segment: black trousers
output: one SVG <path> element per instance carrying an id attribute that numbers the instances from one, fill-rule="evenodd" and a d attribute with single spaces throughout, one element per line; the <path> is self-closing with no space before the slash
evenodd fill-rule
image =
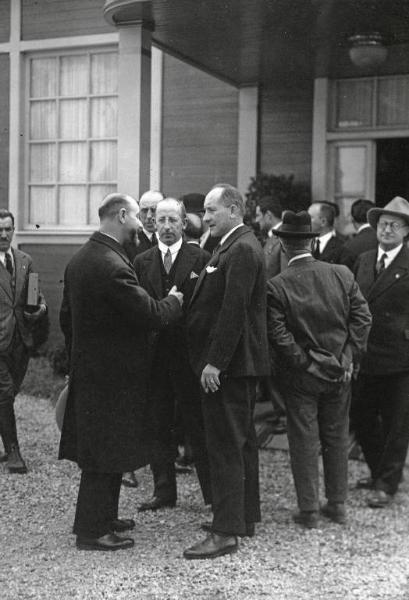
<path id="1" fill-rule="evenodd" d="M 220 389 L 214 393 L 202 393 L 202 405 L 210 470 L 212 492 L 213 532 L 231 535 L 245 534 L 246 524 L 260 521 L 259 477 L 258 468 L 258 451 L 253 419 L 253 413 L 256 396 L 256 387 L 257 379 L 253 377 L 222 379 Z"/>
<path id="2" fill-rule="evenodd" d="M 27 369 L 29 358 L 28 350 L 21 340 L 20 336 L 17 331 L 8 350 L 4 352 L 0 352 L 0 405 L 12 405 L 21 385 Z"/>
<path id="3" fill-rule="evenodd" d="M 380 489 L 391 495 L 395 494 L 401 480 L 409 443 L 409 373 L 399 373 L 390 375 L 376 376 L 361 374 L 358 379 L 358 387 L 355 408 L 356 435 L 360 444 L 371 473 L 375 488 Z"/>
<path id="4" fill-rule="evenodd" d="M 94 538 L 98 538 L 106 534 L 110 531 L 111 522 L 118 518 L 118 506 L 122 476 L 122 473 L 100 473 L 89 471 L 82 471 L 78 495 L 75 518 L 74 522 L 73 533 L 85 537 Z"/>
<path id="5" fill-rule="evenodd" d="M 321 380 L 306 372 L 298 371 L 292 373 L 291 381 L 286 390 L 287 426 L 291 464 L 299 508 L 303 511 L 317 511 L 319 507 L 319 449 L 321 445 L 324 471 L 325 490 L 326 498 L 331 502 L 344 502 L 347 495 L 349 403 L 349 386 L 328 382 Z"/>

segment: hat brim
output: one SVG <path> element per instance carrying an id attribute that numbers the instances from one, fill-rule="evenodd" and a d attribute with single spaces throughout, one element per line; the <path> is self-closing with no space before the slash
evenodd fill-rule
<path id="1" fill-rule="evenodd" d="M 409 215 L 405 214 L 405 213 L 393 211 L 381 208 L 371 208 L 367 214 L 367 218 L 368 222 L 373 229 L 377 229 L 377 224 L 379 219 L 382 214 L 393 216 L 403 219 L 409 227 Z"/>
<path id="2" fill-rule="evenodd" d="M 277 230 L 273 230 L 273 234 L 279 237 L 287 238 L 310 239 L 315 238 L 313 237 L 318 237 L 319 233 L 309 232 L 298 232 L 280 231 L 278 228 Z"/>

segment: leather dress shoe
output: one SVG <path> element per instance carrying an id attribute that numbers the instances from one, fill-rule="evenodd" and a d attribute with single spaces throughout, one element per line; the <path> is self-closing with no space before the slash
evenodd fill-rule
<path id="1" fill-rule="evenodd" d="M 367 503 L 369 507 L 374 508 L 383 508 L 389 505 L 393 501 L 393 496 L 380 489 L 376 489 L 368 496 Z"/>
<path id="2" fill-rule="evenodd" d="M 294 522 L 303 526 L 308 529 L 313 529 L 318 527 L 318 511 L 300 511 L 292 516 Z"/>
<path id="3" fill-rule="evenodd" d="M 138 507 L 138 512 L 150 511 L 154 511 L 164 507 L 168 507 L 173 508 L 176 504 L 176 500 L 168 500 L 160 498 L 154 495 L 151 500 L 143 503 Z"/>
<path id="4" fill-rule="evenodd" d="M 131 472 L 123 473 L 122 480 L 122 484 L 126 487 L 136 488 L 139 484 L 134 472 L 133 471 Z"/>
<path id="5" fill-rule="evenodd" d="M 370 477 L 363 477 L 365 478 L 360 478 L 356 483 L 356 488 L 359 489 L 373 489 L 374 482 L 372 478 Z"/>
<path id="6" fill-rule="evenodd" d="M 255 533 L 255 524 L 253 523 L 246 523 L 246 533 L 242 534 L 239 534 L 238 538 L 239 537 L 254 537 Z M 212 522 L 204 522 L 200 525 L 202 530 L 207 532 L 212 533 L 213 529 L 212 528 Z"/>
<path id="7" fill-rule="evenodd" d="M 110 527 L 111 531 L 116 532 L 121 532 L 133 529 L 135 528 L 135 521 L 132 519 L 119 519 L 119 518 L 111 522 Z"/>
<path id="8" fill-rule="evenodd" d="M 19 447 L 17 445 L 13 445 L 10 449 L 8 453 L 7 462 L 7 468 L 10 473 L 14 473 L 23 474 L 27 473 L 28 469 L 20 453 Z"/>
<path id="9" fill-rule="evenodd" d="M 345 524 L 347 520 L 345 507 L 344 503 L 337 503 L 329 502 L 321 508 L 320 512 L 326 517 L 332 521 L 339 524 Z"/>
<path id="10" fill-rule="evenodd" d="M 184 558 L 191 560 L 194 559 L 212 559 L 226 554 L 230 554 L 236 552 L 238 548 L 238 541 L 236 536 L 226 536 L 210 533 L 206 539 L 185 550 L 183 554 Z"/>
<path id="11" fill-rule="evenodd" d="M 89 538 L 81 536 L 77 536 L 76 545 L 79 550 L 113 551 L 124 549 L 128 549 L 134 546 L 134 540 L 131 538 L 123 538 L 112 532 L 98 538 Z"/>

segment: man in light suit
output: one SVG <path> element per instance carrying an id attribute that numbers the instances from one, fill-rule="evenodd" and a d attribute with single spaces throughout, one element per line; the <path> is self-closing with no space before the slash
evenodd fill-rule
<path id="1" fill-rule="evenodd" d="M 186 438 L 193 450 L 193 458 L 201 487 L 205 505 L 211 503 L 210 477 L 204 433 L 200 399 L 200 385 L 189 364 L 187 349 L 185 318 L 183 316 L 177 323 L 156 335 L 153 344 L 149 396 L 152 409 L 155 433 L 156 449 L 151 465 L 154 481 L 153 497 L 139 506 L 139 511 L 155 510 L 166 506 L 175 507 L 177 496 L 175 462 L 177 450 L 173 437 L 176 410 L 180 413 Z M 158 236 L 158 246 L 138 255 L 133 263 L 140 284 L 153 298 L 160 300 L 167 295 L 174 284 L 184 294 L 184 307 L 188 304 L 200 273 L 211 255 L 199 247 L 186 243 L 182 237 L 186 221 L 184 204 L 175 199 L 167 198 L 158 202 L 156 209 L 156 224 Z"/>
<path id="2" fill-rule="evenodd" d="M 218 184 L 206 195 L 204 220 L 208 224 L 211 235 L 222 239 L 198 280 L 188 310 L 187 321 L 190 362 L 202 385 L 202 405 L 211 475 L 213 522 L 204 524 L 203 528 L 210 529 L 210 536 L 183 552 L 186 559 L 199 559 L 212 558 L 237 551 L 238 545 L 237 536 L 254 535 L 254 524 L 260 520 L 258 472 L 258 454 L 253 419 L 257 378 L 268 375 L 270 370 L 266 332 L 265 268 L 262 248 L 251 230 L 243 224 L 244 200 L 236 188 L 227 184 Z"/>
<path id="3" fill-rule="evenodd" d="M 31 326 L 47 313 L 47 309 L 44 298 L 39 292 L 38 305 L 35 310 L 30 312 L 27 306 L 27 296 L 29 276 L 32 271 L 32 261 L 29 255 L 11 247 L 14 230 L 14 215 L 6 209 L 0 209 L 0 391 L 0 431 L 5 451 L 0 460 L 7 460 L 7 467 L 10 473 L 27 473 L 27 468 L 19 449 L 14 408 L 14 400 L 26 373 L 29 357 L 29 350 L 33 345 Z"/>
<path id="4" fill-rule="evenodd" d="M 409 203 L 401 197 L 396 197 L 383 208 L 372 208 L 368 213 L 368 221 L 377 234 L 379 245 L 377 249 L 366 252 L 358 258 L 356 266 L 356 278 L 368 302 L 373 318 L 373 323 L 368 342 L 368 348 L 361 365 L 358 381 L 356 412 L 356 434 L 370 470 L 370 478 L 358 481 L 358 487 L 372 488 L 367 502 L 371 508 L 382 508 L 391 503 L 401 480 L 409 442 L 409 251 L 404 241 L 409 234 Z"/>
<path id="5" fill-rule="evenodd" d="M 275 231 L 289 260 L 287 269 L 268 282 L 267 302 L 268 308 L 268 335 L 279 368 L 287 373 L 288 384 L 285 389 L 288 435 L 291 463 L 300 513 L 293 516 L 295 521 L 308 528 L 315 528 L 318 524 L 319 497 L 318 458 L 320 443 L 322 448 L 325 488 L 327 503 L 322 510 L 325 516 L 338 523 L 346 522 L 345 503 L 347 491 L 349 384 L 354 366 L 358 363 L 365 346 L 371 321 L 368 306 L 351 272 L 344 265 L 331 265 L 313 258 L 311 252 L 311 241 L 315 234 L 311 230 L 311 218 L 305 210 L 299 213 L 285 211 L 280 229 Z"/>

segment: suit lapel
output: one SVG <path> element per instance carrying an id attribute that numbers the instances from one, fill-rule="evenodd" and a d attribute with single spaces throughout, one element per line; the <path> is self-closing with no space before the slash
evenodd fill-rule
<path id="1" fill-rule="evenodd" d="M 409 273 L 409 251 L 403 246 L 397 257 L 392 262 L 379 276 L 374 282 L 368 296 L 368 301 L 370 301 L 382 294 L 393 285 L 400 282 L 403 277 L 408 277 Z"/>
<path id="2" fill-rule="evenodd" d="M 151 291 L 156 299 L 161 299 L 163 296 L 162 271 L 162 266 L 161 264 L 162 260 L 160 251 L 158 247 L 156 247 L 150 252 L 148 252 L 148 256 L 143 257 L 145 267 L 147 275 L 147 279 L 146 283 L 151 287 Z"/>
<path id="3" fill-rule="evenodd" d="M 175 284 L 179 290 L 187 277 L 189 277 L 195 262 L 196 262 L 196 255 L 191 253 L 189 245 L 183 242 L 181 248 L 176 259 Z"/>
<path id="4" fill-rule="evenodd" d="M 14 296 L 12 288 L 10 275 L 7 270 L 3 264 L 0 264 L 0 287 L 13 303 L 14 299 Z M 13 253 L 14 258 L 15 258 L 15 254 Z"/>

